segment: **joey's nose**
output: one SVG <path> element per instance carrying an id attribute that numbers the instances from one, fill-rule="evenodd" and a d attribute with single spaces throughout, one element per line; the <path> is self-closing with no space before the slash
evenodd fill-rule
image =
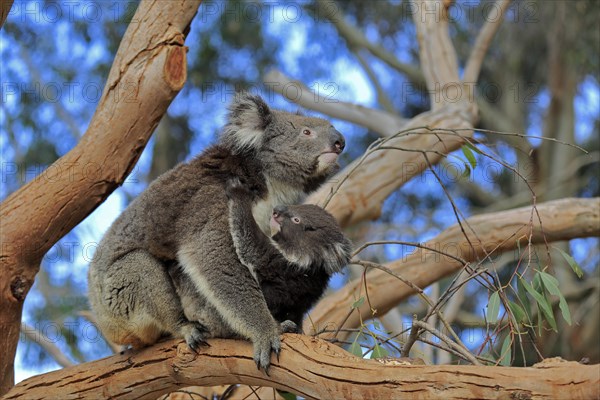
<path id="1" fill-rule="evenodd" d="M 336 128 L 331 127 L 331 137 L 332 149 L 335 153 L 340 154 L 344 150 L 345 146 L 345 140 L 342 134 L 335 129 Z"/>
<path id="2" fill-rule="evenodd" d="M 283 218 L 283 217 L 287 210 L 287 207 L 280 205 L 278 206 L 276 206 L 273 210 L 272 217 L 278 222 L 280 222 Z"/>

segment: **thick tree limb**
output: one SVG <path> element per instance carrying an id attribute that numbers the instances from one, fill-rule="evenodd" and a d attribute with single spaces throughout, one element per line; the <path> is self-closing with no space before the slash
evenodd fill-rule
<path id="1" fill-rule="evenodd" d="M 400 186 L 426 169 L 428 164 L 420 151 L 432 152 L 428 155 L 430 164 L 438 163 L 444 155 L 460 148 L 464 140 L 458 136 L 442 135 L 419 134 L 400 137 L 386 144 L 386 150 L 373 153 L 355 171 L 356 161 L 339 174 L 331 181 L 308 199 L 309 203 L 322 204 L 339 181 L 346 180 L 326 207 L 338 220 L 342 226 L 348 226 L 367 219 L 374 219 L 378 217 L 384 200 Z M 463 88 L 458 76 L 458 65 L 454 48 L 450 40 L 447 25 L 447 13 L 443 12 L 445 5 L 439 1 L 420 1 L 417 5 L 419 11 L 414 15 L 420 47 L 420 57 L 427 86 L 431 94 L 432 111 L 424 113 L 414 118 L 404 126 L 403 130 L 422 127 L 453 129 L 467 129 L 472 127 L 477 119 L 477 108 L 472 97 L 461 94 Z M 426 17 L 425 10 L 433 9 L 439 14 Z M 393 148 L 403 148 L 404 152 Z M 464 136 L 472 135 L 465 131 Z M 441 61 L 435 58 L 441 55 Z M 425 129 L 417 132 L 426 133 Z"/>
<path id="2" fill-rule="evenodd" d="M 327 206 L 327 210 L 335 216 L 343 227 L 350 226 L 359 222 L 379 217 L 383 203 L 388 196 L 405 183 L 423 172 L 428 166 L 421 152 L 426 150 L 431 163 L 435 164 L 442 159 L 441 154 L 446 154 L 459 148 L 464 143 L 463 138 L 457 135 L 434 135 L 424 129 L 417 129 L 426 126 L 433 128 L 471 128 L 471 120 L 475 117 L 460 106 L 448 106 L 432 112 L 426 112 L 412 119 L 402 130 L 415 129 L 414 134 L 396 138 L 387 142 L 385 150 L 374 152 L 355 170 L 358 160 L 352 163 L 307 199 L 307 203 L 322 204 L 341 180 L 346 179 Z M 463 131 L 462 136 L 469 137 L 473 132 Z"/>
<path id="3" fill-rule="evenodd" d="M 198 356 L 191 352 L 182 341 L 164 342 L 139 352 L 115 356 L 33 377 L 18 384 L 6 395 L 5 399 L 78 398 L 133 398 L 154 399 L 161 395 L 185 386 L 236 383 L 274 387 L 296 393 L 306 398 L 335 399 L 390 399 L 423 398 L 456 399 L 481 398 L 594 398 L 599 395 L 600 365 L 584 365 L 574 362 L 545 362 L 526 368 L 455 366 L 389 365 L 395 363 L 387 361 L 380 362 L 358 358 L 336 346 L 322 340 L 305 336 L 288 334 L 283 337 L 280 360 L 272 363 L 269 377 L 257 369 L 252 359 L 251 343 L 231 340 L 210 340 L 211 347 L 203 348 Z"/>
<path id="4" fill-rule="evenodd" d="M 5 22 L 9 14 L 14 1 L 12 0 L 0 0 L 0 29 L 1 29 Z"/>
<path id="5" fill-rule="evenodd" d="M 497 0 L 494 6 L 488 14 L 485 25 L 482 28 L 477 38 L 471 53 L 467 62 L 463 76 L 463 81 L 473 83 L 477 81 L 486 52 L 495 34 L 502 23 L 505 14 L 512 0 Z M 491 13 L 498 13 L 497 18 L 492 19 Z"/>
<path id="6" fill-rule="evenodd" d="M 448 17 L 449 13 L 445 10 L 450 6 L 449 2 L 445 3 L 441 0 L 421 0 L 415 2 L 418 11 L 413 14 L 419 43 L 419 51 L 421 66 L 430 96 L 431 110 L 436 110 L 446 105 L 450 102 L 465 102 L 466 98 L 463 93 L 462 83 L 458 75 L 458 63 L 456 53 L 448 32 Z"/>
<path id="7" fill-rule="evenodd" d="M 519 240 L 521 246 L 526 246 L 529 235 L 533 244 L 566 240 L 584 237 L 600 236 L 600 198 L 586 199 L 570 198 L 539 204 L 537 208 L 543 224 L 543 231 L 537 220 L 537 216 L 533 214 L 533 228 L 529 224 L 533 210 L 529 207 L 471 217 L 467 221 L 476 233 L 481 242 L 469 231 L 469 240 L 476 248 L 472 249 L 458 225 L 452 226 L 424 245 L 448 253 L 473 263 L 484 256 L 484 250 L 496 249 L 496 253 L 517 249 Z M 392 270 L 422 289 L 451 274 L 460 271 L 463 265 L 456 260 L 421 248 L 402 259 L 397 260 L 387 265 Z M 339 327 L 347 316 L 352 304 L 360 297 L 364 286 L 359 280 L 354 280 L 318 303 L 304 327 L 305 332 L 313 331 L 313 324 L 318 328 L 326 326 Z M 415 292 L 412 288 L 380 271 L 375 271 L 367 274 L 366 281 L 369 294 L 370 306 L 376 309 L 378 315 L 382 315 Z M 347 328 L 356 327 L 361 319 L 366 320 L 373 316 L 366 301 L 358 312 L 353 312 L 343 326 Z"/>
<path id="8" fill-rule="evenodd" d="M 41 258 L 52 245 L 68 232 L 100 204 L 130 173 L 151 134 L 173 99 L 182 87 L 186 78 L 186 49 L 184 45 L 185 34 L 201 0 L 191 0 L 183 2 L 164 2 L 142 1 L 125 34 L 108 77 L 104 92 L 86 133 L 76 147 L 49 167 L 38 179 L 33 180 L 7 198 L 0 206 L 0 216 L 2 220 L 0 264 L 0 324 L 3 328 L 0 343 L 3 353 L 0 363 L 0 395 L 13 385 L 13 361 L 19 333 L 22 305 L 38 270 Z"/>
<path id="9" fill-rule="evenodd" d="M 327 99 L 312 91 L 302 83 L 284 75 L 283 73 L 277 70 L 272 70 L 264 76 L 263 81 L 268 88 L 305 108 L 317 111 L 332 117 L 344 120 L 364 126 L 372 130 L 382 136 L 389 136 L 399 131 L 405 125 L 406 120 L 387 112 L 374 109 L 351 103 L 339 101 L 335 99 Z M 290 87 L 294 87 L 293 91 Z"/>

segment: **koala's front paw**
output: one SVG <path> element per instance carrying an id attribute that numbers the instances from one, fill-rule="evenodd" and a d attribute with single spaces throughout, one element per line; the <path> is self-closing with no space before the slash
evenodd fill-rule
<path id="1" fill-rule="evenodd" d="M 241 179 L 237 177 L 234 177 L 227 180 L 225 190 L 226 194 L 229 199 L 240 197 L 244 198 L 252 196 L 251 190 L 245 180 Z"/>
<path id="2" fill-rule="evenodd" d="M 268 377 L 268 373 L 270 366 L 270 361 L 271 351 L 274 351 L 278 358 L 280 353 L 281 344 L 279 335 L 279 331 L 274 333 L 276 334 L 266 335 L 257 339 L 253 340 L 254 354 L 253 358 L 256 364 L 258 369 L 263 369 Z"/>
<path id="3" fill-rule="evenodd" d="M 280 324 L 280 331 L 282 334 L 285 333 L 299 333 L 301 330 L 297 325 L 296 323 L 290 320 L 286 320 Z"/>
<path id="4" fill-rule="evenodd" d="M 207 330 L 203 325 L 196 321 L 186 324 L 181 330 L 182 334 L 189 348 L 197 354 L 201 346 L 206 346 L 210 347 L 210 345 L 205 341 Z"/>

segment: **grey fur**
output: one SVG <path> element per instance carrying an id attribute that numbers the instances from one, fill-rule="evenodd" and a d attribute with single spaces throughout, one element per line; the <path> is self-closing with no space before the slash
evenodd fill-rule
<path id="1" fill-rule="evenodd" d="M 276 320 L 284 324 L 289 319 L 300 328 L 304 315 L 323 294 L 333 273 L 340 272 L 349 261 L 352 248 L 350 241 L 344 236 L 335 218 L 323 209 L 314 205 L 276 206 L 271 221 L 273 235 L 270 239 L 260 230 L 252 215 L 252 204 L 254 197 L 249 187 L 235 178 L 228 184 L 227 193 L 229 200 L 229 220 L 234 244 L 240 261 L 249 268 L 259 283 L 270 311 Z"/>
<path id="2" fill-rule="evenodd" d="M 254 206 L 253 215 L 263 231 L 268 232 L 270 211 L 275 204 L 290 204 L 300 202 L 307 193 L 314 190 L 338 169 L 335 158 L 344 148 L 344 139 L 328 121 L 270 109 L 260 97 L 240 93 L 229 108 L 228 122 L 218 143 L 190 162 L 181 164 L 160 177 L 132 202 L 113 224 L 100 243 L 89 270 L 89 299 L 100 328 L 106 337 L 115 343 L 137 347 L 154 343 L 162 333 L 185 338 L 192 349 L 197 349 L 206 337 L 227 334 L 247 338 L 253 342 L 255 360 L 260 367 L 268 369 L 271 350 L 279 351 L 280 326 L 270 314 L 258 284 L 248 269 L 238 260 L 229 227 L 225 184 L 229 179 L 239 178 L 253 186 L 258 198 Z M 194 316 L 191 321 L 184 313 L 182 302 L 206 305 L 206 316 Z M 175 288 L 170 274 L 186 284 Z M 181 271 L 172 269 L 174 265 L 181 265 Z"/>

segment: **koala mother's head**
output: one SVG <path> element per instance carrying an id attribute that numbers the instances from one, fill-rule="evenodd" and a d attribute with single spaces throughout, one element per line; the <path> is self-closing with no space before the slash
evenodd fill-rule
<path id="1" fill-rule="evenodd" d="M 307 193 L 314 190 L 339 169 L 338 158 L 345 146 L 344 137 L 326 120 L 270 109 L 261 97 L 245 93 L 239 93 L 229 107 L 228 119 L 221 138 L 221 144 L 227 147 L 235 154 L 246 154 L 259 160 L 263 166 L 265 174 L 269 179 L 278 181 L 292 187 L 300 187 Z"/>

